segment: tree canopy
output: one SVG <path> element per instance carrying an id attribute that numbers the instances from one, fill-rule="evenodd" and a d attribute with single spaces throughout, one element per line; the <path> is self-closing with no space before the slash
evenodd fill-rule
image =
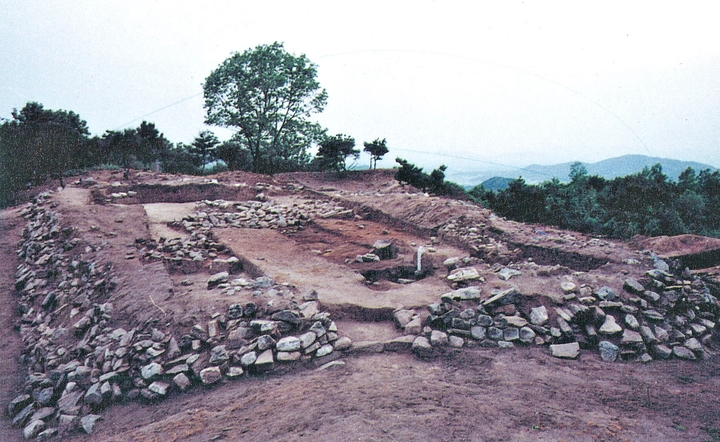
<path id="1" fill-rule="evenodd" d="M 207 162 L 212 161 L 216 158 L 217 145 L 220 143 L 216 136 L 210 130 L 206 130 L 201 132 L 195 139 L 191 146 L 188 148 L 190 153 L 201 167 L 201 173 L 204 173 Z"/>
<path id="2" fill-rule="evenodd" d="M 235 140 L 248 150 L 252 159 L 252 171 L 262 173 L 272 173 L 297 169 L 310 161 L 307 150 L 312 143 L 320 141 L 323 131 L 319 124 L 310 121 L 311 116 L 322 111 L 327 103 L 327 94 L 317 80 L 317 67 L 303 55 L 296 56 L 287 52 L 281 43 L 276 42 L 269 45 L 261 45 L 241 53 L 234 53 L 208 76 L 204 84 L 206 123 L 236 129 L 237 133 Z"/>
<path id="3" fill-rule="evenodd" d="M 371 142 L 364 142 L 364 151 L 369 153 L 371 155 L 370 168 L 372 169 L 377 168 L 377 161 L 390 151 L 389 150 L 386 144 L 386 139 L 379 140 L 379 138 Z"/>
<path id="4" fill-rule="evenodd" d="M 355 148 L 355 139 L 349 136 L 341 134 L 336 135 L 326 137 L 320 142 L 317 155 L 315 160 L 320 170 L 333 170 L 338 172 L 342 172 L 346 170 L 346 159 L 350 157 L 357 159 L 361 152 Z"/>
<path id="5" fill-rule="evenodd" d="M 592 234 L 626 238 L 636 235 L 654 236 L 690 233 L 720 237 L 720 220 L 716 215 L 720 210 L 720 172 L 707 170 L 697 172 L 690 168 L 681 173 L 677 182 L 670 181 L 659 164 L 635 174 L 608 180 L 598 176 L 589 176 L 581 163 L 575 163 L 570 171 L 571 182 L 564 184 L 556 179 L 537 185 L 527 185 L 522 178 L 512 181 L 507 189 L 498 192 L 488 191 L 479 186 L 469 191 L 469 196 L 501 215 L 519 221 L 545 224 Z"/>

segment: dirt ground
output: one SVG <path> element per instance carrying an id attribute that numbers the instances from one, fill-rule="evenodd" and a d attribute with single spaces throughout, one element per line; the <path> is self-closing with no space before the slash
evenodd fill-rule
<path id="1" fill-rule="evenodd" d="M 387 170 L 337 178 L 333 175 L 291 174 L 272 178 L 236 173 L 200 179 L 145 173 L 134 173 L 131 182 L 118 185 L 119 175 L 104 171 L 92 174 L 99 184 L 92 190 L 72 184 L 52 197 L 63 224 L 74 226 L 90 249 L 86 257 L 111 263 L 119 283 L 112 299 L 117 327 L 156 319 L 176 330 L 226 310 L 228 305 L 253 298 L 247 293 L 231 296 L 204 287 L 211 270 L 188 275 L 171 274 L 162 264 L 126 258 L 138 239 L 184 238 L 189 234 L 166 224 L 195 212 L 198 187 L 180 194 L 176 189 L 216 179 L 221 189 L 212 194 L 230 195 L 239 188 L 246 197 L 259 182 L 267 199 L 291 205 L 307 199 L 334 201 L 354 210 L 356 217 L 315 219 L 305 229 L 290 234 L 268 229 L 213 228 L 218 241 L 249 265 L 238 277 L 268 276 L 292 289 L 296 297 L 315 289 L 322 305 L 337 321 L 339 333 L 357 341 L 384 341 L 403 335 L 390 320 L 396 307 L 422 309 L 452 288 L 441 263 L 448 257 L 468 257 L 474 250 L 456 238 L 443 237 L 441 228 L 449 221 L 487 226 L 487 240 L 504 246 L 522 274 L 507 281 L 497 277 L 498 262 L 486 259 L 475 264 L 485 281 L 479 285 L 485 295 L 495 289 L 518 288 L 526 303 L 552 305 L 562 294 L 560 283 L 567 280 L 581 287 L 609 286 L 621 292 L 624 278 L 643 274 L 648 256 L 638 253 L 636 244 L 599 240 L 545 226 L 524 225 L 501 219 L 476 206 L 424 195 L 398 185 Z M 506 350 L 475 348 L 452 350 L 429 362 L 405 352 L 361 353 L 343 357 L 345 365 L 321 371 L 302 365 L 173 396 L 155 405 L 131 401 L 106 408 L 92 435 L 74 434 L 74 440 L 112 441 L 305 440 L 334 441 L 485 441 L 720 440 L 720 360 L 717 355 L 699 362 L 603 363 L 596 353 L 583 352 L 578 360 L 553 359 L 546 347 L 529 346 Z M 0 398 L 5 405 L 20 392 L 27 370 L 17 361 L 22 347 L 15 325 L 13 283 L 17 261 L 15 251 L 24 223 L 15 207 L 0 212 L 0 296 L 5 307 L 0 313 L 0 325 L 5 335 L 0 350 Z M 425 278 L 403 284 L 383 279 L 370 283 L 361 275 L 370 265 L 355 263 L 356 255 L 367 253 L 377 239 L 390 239 L 399 246 L 398 256 L 382 266 L 414 266 L 418 246 L 428 247 L 425 264 L 435 268 Z M 170 203 L 157 196 L 105 204 L 92 204 L 98 193 L 135 188 L 143 184 L 176 186 Z M 5 418 L 0 423 L 0 440 L 21 440 L 23 434 Z M 679 239 L 672 250 L 661 249 L 657 253 L 683 253 Z M 628 259 L 638 260 L 638 265 L 623 264 Z"/>

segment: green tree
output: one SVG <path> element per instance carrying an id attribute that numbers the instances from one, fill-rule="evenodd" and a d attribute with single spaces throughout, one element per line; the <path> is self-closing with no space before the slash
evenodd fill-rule
<path id="1" fill-rule="evenodd" d="M 199 173 L 195 164 L 196 160 L 194 155 L 190 153 L 189 146 L 182 143 L 179 143 L 168 150 L 162 163 L 162 168 L 163 172 L 171 173 L 194 174 Z"/>
<path id="2" fill-rule="evenodd" d="M 285 50 L 283 44 L 276 42 L 270 45 L 261 45 L 241 53 L 235 53 L 208 76 L 204 84 L 206 123 L 237 129 L 237 139 L 251 154 L 253 172 L 266 173 L 298 169 L 310 159 L 307 150 L 311 144 L 320 141 L 323 131 L 319 125 L 310 121 L 311 115 L 323 111 L 327 101 L 327 94 L 317 80 L 317 68 L 305 55 L 295 56 Z"/>
<path id="3" fill-rule="evenodd" d="M 580 162 L 574 162 L 571 166 L 571 170 L 569 176 L 572 182 L 580 181 L 587 177 L 588 172 L 585 166 Z"/>
<path id="4" fill-rule="evenodd" d="M 86 121 L 82 120 L 79 115 L 72 111 L 56 110 L 58 111 L 46 110 L 42 104 L 37 102 L 28 102 L 19 112 L 15 108 L 12 113 L 13 118 L 18 124 L 23 125 L 49 124 L 63 127 L 69 132 L 80 136 L 87 137 L 89 132 Z"/>
<path id="5" fill-rule="evenodd" d="M 209 161 L 213 161 L 216 157 L 216 153 L 217 145 L 220 143 L 214 133 L 208 130 L 206 130 L 201 132 L 195 139 L 191 146 L 189 146 L 189 153 L 195 157 L 197 163 L 201 165 L 201 173 L 204 174 L 206 165 Z"/>
<path id="6" fill-rule="evenodd" d="M 355 139 L 349 136 L 338 134 L 333 136 L 329 136 L 320 142 L 318 152 L 316 157 L 319 168 L 323 170 L 333 170 L 337 172 L 342 172 L 346 170 L 346 161 L 349 156 L 357 160 L 361 152 L 355 148 Z"/>
<path id="7" fill-rule="evenodd" d="M 371 155 L 370 166 L 371 169 L 376 169 L 378 159 L 382 159 L 383 156 L 389 152 L 389 150 L 386 145 L 386 139 L 379 140 L 379 138 L 370 143 L 364 141 L 364 147 L 363 151 L 367 152 Z"/>
<path id="8" fill-rule="evenodd" d="M 88 159 L 86 149 L 89 133 L 86 122 L 73 112 L 61 110 L 56 111 L 44 109 L 42 104 L 35 102 L 29 102 L 20 111 L 12 110 L 13 121 L 4 122 L 0 142 L 0 160 L 3 164 L 0 168 L 8 172 L 2 178 L 4 191 L 14 192 L 29 184 L 38 184 L 50 177 L 58 177 L 63 187 L 62 173 L 68 170 L 85 166 Z"/>
<path id="9" fill-rule="evenodd" d="M 252 159 L 249 150 L 245 147 L 243 143 L 235 140 L 234 138 L 224 142 L 223 142 L 217 146 L 215 153 L 216 157 L 225 163 L 229 170 L 252 170 Z"/>

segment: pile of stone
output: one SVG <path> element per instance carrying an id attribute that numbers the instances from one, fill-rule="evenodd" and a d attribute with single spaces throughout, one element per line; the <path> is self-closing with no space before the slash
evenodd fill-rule
<path id="1" fill-rule="evenodd" d="M 90 433 L 99 419 L 101 410 L 114 403 L 127 400 L 156 401 L 195 386 L 208 386 L 255 373 L 262 373 L 281 367 L 288 367 L 296 361 L 319 365 L 332 361 L 353 344 L 349 339 L 338 335 L 337 327 L 328 314 L 321 311 L 315 294 L 310 293 L 300 305 L 278 291 L 276 296 L 262 303 L 235 304 L 184 332 L 173 334 L 179 327 L 160 328 L 155 319 L 129 328 L 113 322 L 113 304 L 106 301 L 116 285 L 109 268 L 94 261 L 81 260 L 79 253 L 73 253 L 78 241 L 71 238 L 73 231 L 61 229 L 58 216 L 43 206 L 47 198 L 45 194 L 22 214 L 29 220 L 17 255 L 24 261 L 18 268 L 15 285 L 19 296 L 18 308 L 22 316 L 18 323 L 24 346 L 23 358 L 29 368 L 25 391 L 6 407 L 14 426 L 22 427 L 25 438 L 48 439 L 78 430 Z M 257 284 L 273 284 L 266 278 Z"/>
<path id="2" fill-rule="evenodd" d="M 211 232 L 204 232 L 194 231 L 189 238 L 162 238 L 158 241 L 151 239 L 138 238 L 134 241 L 140 259 L 146 261 L 162 261 L 170 273 L 193 274 L 205 270 L 212 272 L 218 272 L 225 271 L 231 273 L 236 273 L 242 270 L 242 263 L 237 257 L 233 256 L 223 244 L 216 242 Z M 126 260 L 135 258 L 135 252 L 130 252 L 126 256 Z"/>
<path id="3" fill-rule="evenodd" d="M 180 226 L 189 232 L 202 228 L 208 229 L 213 227 L 260 228 L 278 229 L 284 232 L 290 232 L 300 230 L 313 218 L 345 218 L 353 215 L 353 211 L 328 201 L 307 201 L 303 203 L 296 204 L 291 207 L 277 204 L 267 201 L 230 202 L 222 200 L 210 201 L 206 200 L 198 203 L 200 207 L 196 213 L 171 224 Z"/>
<path id="4" fill-rule="evenodd" d="M 597 351 L 604 361 L 627 360 L 647 361 L 674 358 L 690 360 L 708 357 L 709 349 L 720 336 L 716 330 L 720 309 L 717 299 L 718 287 L 709 280 L 694 276 L 688 270 L 678 277 L 668 272 L 667 265 L 661 261 L 655 261 L 659 267 L 648 271 L 641 282 L 632 278 L 626 279 L 622 297 L 609 287 L 602 287 L 578 299 L 569 283 L 562 287 L 568 294 L 563 305 L 547 307 L 543 304 L 530 309 L 526 315 L 517 309 L 516 302 L 520 300 L 517 289 L 494 291 L 486 298 L 481 297 L 481 287 L 467 287 L 444 294 L 439 302 L 428 305 L 429 315 L 424 323 L 419 323 L 418 316 L 404 326 L 406 334 L 418 334 L 411 349 L 420 357 L 433 357 L 446 346 L 458 348 L 477 345 L 511 348 L 518 344 L 550 345 L 552 355 L 563 358 L 577 358 L 581 349 Z"/>

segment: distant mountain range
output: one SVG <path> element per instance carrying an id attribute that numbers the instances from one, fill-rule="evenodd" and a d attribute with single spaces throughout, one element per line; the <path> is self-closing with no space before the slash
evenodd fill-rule
<path id="1" fill-rule="evenodd" d="M 505 187 L 510 180 L 521 177 L 528 183 L 539 183 L 556 178 L 562 182 L 570 182 L 569 175 L 573 162 L 552 165 L 532 165 L 512 171 L 505 169 L 501 171 L 492 171 L 462 172 L 454 174 L 449 169 L 446 177 L 450 180 L 467 187 L 483 184 L 488 189 L 500 189 Z M 587 170 L 589 175 L 596 175 L 611 179 L 640 172 L 646 167 L 651 167 L 656 164 L 660 164 L 665 175 L 672 180 L 677 180 L 679 174 L 689 167 L 698 171 L 706 169 L 718 170 L 714 167 L 706 164 L 640 155 L 627 155 L 592 163 L 582 163 Z"/>

